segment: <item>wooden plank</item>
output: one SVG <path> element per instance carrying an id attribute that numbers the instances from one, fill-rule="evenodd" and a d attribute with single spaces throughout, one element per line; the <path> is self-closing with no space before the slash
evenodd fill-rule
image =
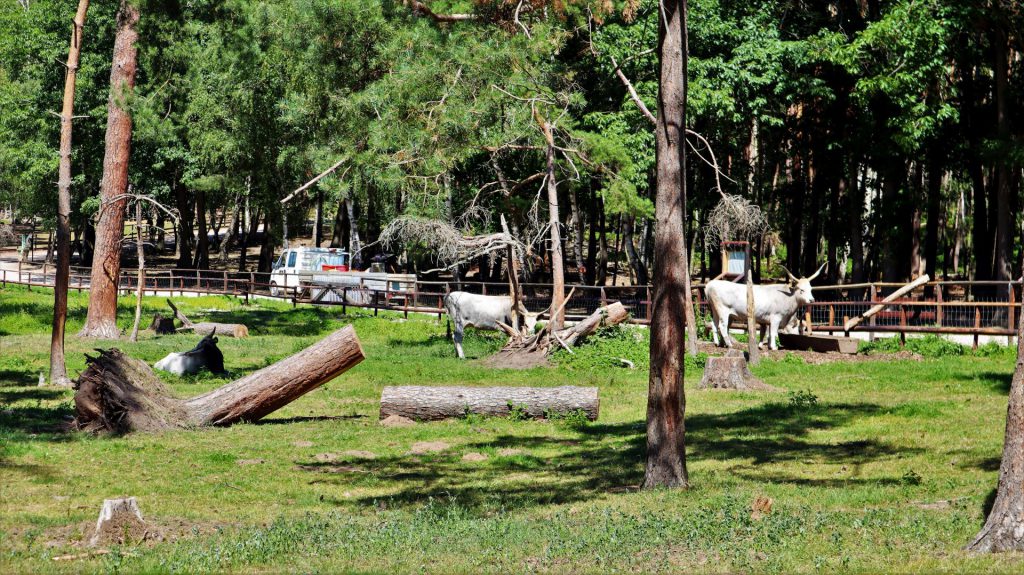
<path id="1" fill-rule="evenodd" d="M 818 352 L 837 352 L 847 354 L 857 354 L 858 340 L 852 338 L 837 336 L 813 335 L 815 336 L 779 333 L 779 342 L 783 348 L 799 350 L 810 350 Z"/>

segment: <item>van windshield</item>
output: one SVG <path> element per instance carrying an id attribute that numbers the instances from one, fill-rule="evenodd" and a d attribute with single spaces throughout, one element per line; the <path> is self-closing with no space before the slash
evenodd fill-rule
<path id="1" fill-rule="evenodd" d="M 288 267 L 294 267 L 296 263 L 297 253 L 293 251 L 289 252 L 288 263 Z"/>

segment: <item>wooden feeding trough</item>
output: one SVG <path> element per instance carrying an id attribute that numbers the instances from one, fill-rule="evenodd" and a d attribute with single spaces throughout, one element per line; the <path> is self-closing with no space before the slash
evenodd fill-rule
<path id="1" fill-rule="evenodd" d="M 849 337 L 820 335 L 808 335 L 779 333 L 779 344 L 786 349 L 821 352 L 835 352 L 852 355 L 857 353 L 858 347 L 858 340 Z"/>

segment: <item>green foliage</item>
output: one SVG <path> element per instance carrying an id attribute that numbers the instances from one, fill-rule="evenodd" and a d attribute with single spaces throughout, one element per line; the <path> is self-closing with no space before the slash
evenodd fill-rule
<path id="1" fill-rule="evenodd" d="M 563 349 L 556 351 L 553 357 L 557 363 L 573 370 L 590 370 L 600 368 L 629 368 L 622 360 L 628 360 L 636 370 L 646 370 L 649 365 L 649 329 L 619 324 L 614 326 L 601 327 L 590 336 L 583 345 L 574 346 L 572 354 Z"/>
<path id="2" fill-rule="evenodd" d="M 523 404 L 513 405 L 510 401 L 508 405 L 509 410 L 508 419 L 515 421 L 524 421 L 530 419 L 527 406 Z"/>
<path id="3" fill-rule="evenodd" d="M 925 357 L 934 358 L 964 355 L 965 347 L 940 336 L 930 334 L 923 337 L 912 337 L 907 339 L 905 349 Z M 877 338 L 874 342 L 860 341 L 857 352 L 866 354 L 879 353 L 895 353 L 903 350 L 898 337 Z"/>
<path id="4" fill-rule="evenodd" d="M 788 392 L 788 402 L 791 407 L 798 408 L 806 408 L 816 406 L 818 403 L 818 396 L 808 390 L 800 390 L 798 391 L 792 391 Z"/>

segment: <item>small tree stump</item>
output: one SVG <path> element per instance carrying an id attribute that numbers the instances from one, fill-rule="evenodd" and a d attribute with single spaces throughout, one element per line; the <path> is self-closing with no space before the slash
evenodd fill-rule
<path id="1" fill-rule="evenodd" d="M 140 541 L 146 538 L 148 530 L 135 497 L 104 500 L 93 534 L 89 542 L 89 546 L 112 543 L 121 544 L 131 541 Z"/>
<path id="2" fill-rule="evenodd" d="M 169 317 L 163 317 L 160 313 L 155 314 L 151 323 L 148 329 L 152 330 L 158 335 L 166 335 L 175 333 L 174 319 Z"/>
<path id="3" fill-rule="evenodd" d="M 728 351 L 724 356 L 708 358 L 699 387 L 701 389 L 719 389 L 765 391 L 780 391 L 779 389 L 766 384 L 754 376 L 749 369 L 743 352 L 736 349 Z"/>

